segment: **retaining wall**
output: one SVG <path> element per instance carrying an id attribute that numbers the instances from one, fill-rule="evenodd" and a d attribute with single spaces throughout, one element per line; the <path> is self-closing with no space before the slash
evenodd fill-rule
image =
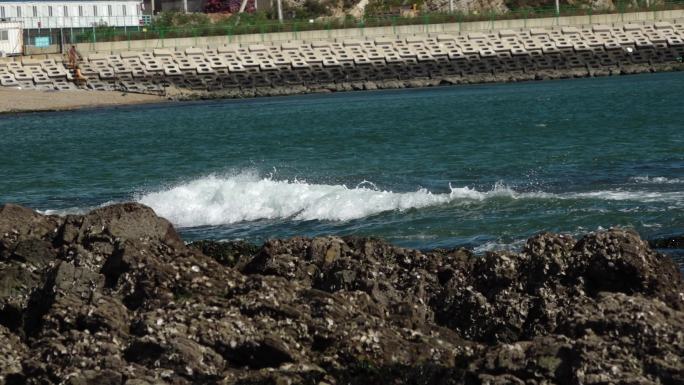
<path id="1" fill-rule="evenodd" d="M 629 23 L 651 23 L 657 21 L 676 21 L 680 19 L 684 20 L 684 10 L 668 10 L 664 11 L 578 16 L 569 16 L 546 18 L 500 20 L 473 22 L 411 25 L 365 28 L 357 28 L 275 33 L 234 35 L 201 37 L 121 41 L 117 42 L 83 43 L 77 45 L 78 51 L 86 53 L 97 52 L 101 53 L 137 50 L 148 50 L 156 48 L 171 48 L 175 49 L 193 47 L 213 48 L 232 43 L 247 44 L 292 41 L 308 41 L 333 40 L 355 38 L 369 38 L 387 36 L 401 36 L 482 31 L 496 31 L 504 29 L 521 30 L 532 28 L 549 28 L 563 26 L 574 26 L 581 27 L 594 24 L 605 24 L 609 25 Z"/>
<path id="2" fill-rule="evenodd" d="M 414 87 L 451 84 L 593 76 L 684 69 L 684 22 L 660 22 L 600 24 L 582 27 L 568 26 L 540 27 L 480 32 L 447 32 L 400 36 L 386 36 L 324 40 L 269 42 L 254 44 L 223 44 L 215 48 L 197 47 L 176 50 L 167 48 L 87 54 L 80 67 L 90 89 L 163 94 L 176 97 L 242 97 L 366 89 Z M 68 90 L 76 88 L 72 73 L 67 70 L 60 56 L 46 58 L 24 58 L 20 61 L 0 61 L 0 86 Z"/>

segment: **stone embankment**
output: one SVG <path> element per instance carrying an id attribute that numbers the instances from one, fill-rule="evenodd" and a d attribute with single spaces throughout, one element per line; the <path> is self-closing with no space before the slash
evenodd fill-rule
<path id="1" fill-rule="evenodd" d="M 260 247 L 244 243 L 202 242 L 186 246 L 169 222 L 156 216 L 150 208 L 134 203 L 99 208 L 84 216 L 48 217 L 17 205 L 0 206 L 0 384 L 143 385 L 182 384 L 601 384 L 684 384 L 684 281 L 673 261 L 655 252 L 632 231 L 615 229 L 590 234 L 577 241 L 569 236 L 546 233 L 530 238 L 521 253 L 491 253 L 478 257 L 463 249 L 424 252 L 396 247 L 378 239 L 325 237 L 272 240 Z"/>
<path id="2" fill-rule="evenodd" d="M 196 47 L 182 50 L 158 49 L 142 52 L 98 53 L 87 55 L 81 65 L 82 73 L 88 78 L 87 87 L 94 90 L 118 90 L 126 92 L 151 93 L 181 98 L 206 97 L 243 97 L 352 90 L 415 87 L 467 83 L 498 82 L 610 75 L 684 69 L 684 22 L 659 21 L 627 24 L 555 27 L 492 31 L 488 33 L 475 32 L 401 37 L 382 37 L 328 41 L 297 41 L 244 45 L 234 44 L 217 47 Z M 67 90 L 75 88 L 72 75 L 65 67 L 60 58 L 28 59 L 0 62 L 0 85 L 8 87 Z"/>

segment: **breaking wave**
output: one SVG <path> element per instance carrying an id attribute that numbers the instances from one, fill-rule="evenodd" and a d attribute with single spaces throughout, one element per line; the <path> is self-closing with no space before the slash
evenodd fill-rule
<path id="1" fill-rule="evenodd" d="M 228 176 L 210 175 L 157 191 L 145 193 L 137 197 L 136 201 L 152 207 L 157 214 L 166 218 L 176 225 L 182 227 L 210 226 L 257 220 L 272 219 L 343 221 L 361 218 L 388 211 L 401 211 L 462 202 L 482 201 L 493 198 L 524 199 L 583 199 L 657 201 L 670 201 L 681 202 L 684 198 L 684 193 L 665 193 L 614 191 L 602 191 L 582 193 L 555 194 L 543 192 L 518 192 L 498 182 L 490 191 L 480 191 L 467 187 L 451 187 L 448 193 L 433 193 L 425 189 L 409 192 L 395 192 L 378 189 L 370 182 L 363 182 L 352 188 L 342 185 L 313 184 L 302 181 L 277 180 L 260 176 L 254 173 L 245 172 L 237 175 Z"/>

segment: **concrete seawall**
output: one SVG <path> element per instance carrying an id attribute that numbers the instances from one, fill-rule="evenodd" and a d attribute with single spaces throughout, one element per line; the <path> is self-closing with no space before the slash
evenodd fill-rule
<path id="1" fill-rule="evenodd" d="M 290 41 L 332 41 L 348 39 L 368 39 L 378 37 L 396 36 L 400 37 L 413 36 L 427 36 L 447 33 L 480 32 L 493 32 L 501 30 L 512 30 L 521 32 L 531 28 L 548 28 L 570 26 L 581 28 L 598 24 L 607 25 L 638 24 L 668 21 L 684 20 L 684 10 L 667 10 L 665 11 L 640 12 L 540 18 L 497 20 L 470 22 L 394 26 L 338 29 L 274 33 L 233 35 L 160 39 L 155 39 L 77 44 L 78 51 L 85 53 L 112 53 L 135 50 L 146 50 L 161 48 L 178 50 L 190 47 L 214 48 L 228 44 L 257 44 L 280 43 Z"/>
<path id="2" fill-rule="evenodd" d="M 684 56 L 684 23 L 677 20 L 652 22 L 601 24 L 581 27 L 563 26 L 492 30 L 483 32 L 457 32 L 400 36 L 396 35 L 322 40 L 273 41 L 256 44 L 241 44 L 235 43 L 179 49 L 157 48 L 145 50 L 87 54 L 81 68 L 90 89 L 163 94 L 180 98 L 211 97 L 242 97 L 350 90 L 431 86 L 436 85 L 594 76 L 682 69 L 681 61 Z M 0 62 L 0 82 L 1 86 L 43 89 L 74 90 L 73 78 L 59 57 Z"/>

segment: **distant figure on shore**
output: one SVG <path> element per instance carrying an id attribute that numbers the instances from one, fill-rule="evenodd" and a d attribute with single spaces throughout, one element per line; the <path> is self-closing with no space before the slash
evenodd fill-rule
<path id="1" fill-rule="evenodd" d="M 78 86 L 82 86 L 86 84 L 87 80 L 82 74 L 78 64 L 79 61 L 82 60 L 82 56 L 77 52 L 75 45 L 71 45 L 69 49 L 67 54 L 68 58 L 68 67 L 73 71 L 74 81 Z"/>
<path id="2" fill-rule="evenodd" d="M 68 56 L 69 64 L 70 68 L 75 69 L 77 68 L 77 62 L 83 58 L 81 56 L 76 49 L 75 45 L 71 45 L 71 46 L 68 52 Z"/>

